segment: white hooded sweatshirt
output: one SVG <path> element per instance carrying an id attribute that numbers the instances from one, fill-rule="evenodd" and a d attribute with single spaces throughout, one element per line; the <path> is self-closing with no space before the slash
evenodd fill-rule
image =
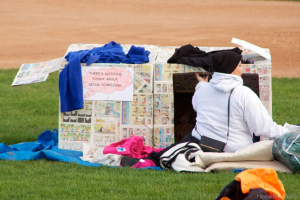
<path id="1" fill-rule="evenodd" d="M 241 77 L 235 75 L 215 72 L 212 77 L 209 83 L 201 81 L 196 86 L 194 95 L 192 100 L 193 108 L 197 112 L 196 125 L 198 132 L 202 135 L 227 143 L 224 150 L 226 152 L 234 152 L 244 147 L 253 143 L 252 140 L 253 132 L 257 136 L 263 136 L 269 138 L 276 138 L 288 132 L 288 129 L 276 124 L 272 119 L 256 94 L 249 88 L 243 85 L 243 81 Z M 228 142 L 227 142 L 228 122 L 228 100 L 230 92 L 234 88 L 230 98 L 230 121 Z M 202 138 L 193 128 L 192 135 L 198 139 Z"/>

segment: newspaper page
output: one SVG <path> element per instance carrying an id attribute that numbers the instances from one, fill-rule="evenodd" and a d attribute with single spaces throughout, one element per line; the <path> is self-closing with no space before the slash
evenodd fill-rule
<path id="1" fill-rule="evenodd" d="M 121 138 L 128 138 L 133 134 L 137 136 L 143 136 L 144 144 L 148 146 L 152 146 L 153 126 L 153 94 L 151 93 L 149 94 L 134 94 L 132 102 L 127 101 L 123 101 L 122 104 L 121 130 Z"/>
<path id="2" fill-rule="evenodd" d="M 174 124 L 174 107 L 173 94 L 154 94 L 154 125 L 159 125 Z"/>
<path id="3" fill-rule="evenodd" d="M 60 64 L 60 63 L 63 58 L 58 58 L 56 59 L 40 63 L 22 64 L 11 86 L 13 87 L 14 86 L 23 85 L 41 82 L 46 81 L 50 73 L 55 72 L 53 71 L 58 71 Z"/>
<path id="4" fill-rule="evenodd" d="M 153 64 L 137 64 L 139 65 L 134 65 L 134 70 L 137 75 L 138 75 L 150 85 L 152 85 L 153 80 L 152 76 L 153 78 Z"/>
<path id="5" fill-rule="evenodd" d="M 134 94 L 141 93 L 152 93 L 152 86 L 139 75 L 137 74 L 139 73 L 134 73 L 134 81 L 133 86 Z"/>
<path id="6" fill-rule="evenodd" d="M 266 50 L 262 48 L 252 44 L 243 40 L 238 39 L 236 38 L 232 38 L 231 44 L 232 43 L 239 45 L 243 47 L 251 50 L 270 60 L 271 60 L 271 55 L 265 51 Z"/>
<path id="7" fill-rule="evenodd" d="M 153 124 L 152 120 L 153 118 L 153 114 L 152 116 L 153 110 L 152 111 L 153 103 L 153 94 L 134 94 L 133 97 L 133 101 L 131 102 L 127 101 L 123 101 L 122 104 L 122 125 L 145 125 L 152 126 Z"/>
<path id="8" fill-rule="evenodd" d="M 152 128 L 145 126 L 132 126 L 128 125 L 126 126 L 122 126 L 121 131 L 121 137 L 122 139 L 131 137 L 133 135 L 140 136 L 144 139 L 143 140 L 144 145 L 148 146 L 152 146 L 153 137 Z"/>
<path id="9" fill-rule="evenodd" d="M 112 143 L 116 142 L 120 140 L 119 134 L 120 130 L 120 122 L 121 102 L 119 101 L 95 101 L 95 104 L 93 108 L 94 112 L 93 127 L 93 134 L 92 138 L 93 142 L 96 146 L 97 147 L 104 147 Z"/>
<path id="10" fill-rule="evenodd" d="M 173 92 L 173 82 L 169 81 L 161 81 L 159 82 L 155 82 L 154 87 L 154 93 L 157 94 L 172 94 Z"/>
<path id="11" fill-rule="evenodd" d="M 93 102 L 91 101 L 84 101 L 84 108 L 80 110 L 76 110 L 68 112 L 62 113 L 60 114 L 59 125 L 59 148 L 73 150 L 82 151 L 82 143 L 85 142 L 89 142 L 91 141 L 92 119 L 92 114 Z"/>
<path id="12" fill-rule="evenodd" d="M 174 126 L 166 125 L 162 125 L 158 127 L 154 127 L 154 148 L 165 148 L 169 146 L 173 143 L 174 143 Z"/>
<path id="13" fill-rule="evenodd" d="M 271 65 L 269 64 L 246 64 L 248 65 L 243 65 L 243 73 L 255 73 L 259 74 L 259 93 L 260 99 L 262 103 L 268 111 L 269 115 L 272 116 L 272 84 L 271 69 Z"/>

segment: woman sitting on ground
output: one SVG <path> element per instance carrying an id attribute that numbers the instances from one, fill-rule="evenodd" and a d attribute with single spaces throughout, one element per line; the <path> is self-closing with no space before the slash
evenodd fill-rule
<path id="1" fill-rule="evenodd" d="M 200 140 L 201 136 L 197 133 L 225 143 L 226 143 L 224 150 L 226 152 L 234 152 L 252 143 L 253 132 L 257 136 L 261 136 L 269 138 L 275 138 L 284 134 L 289 131 L 280 125 L 277 125 L 268 114 L 266 109 L 256 94 L 249 88 L 243 85 L 243 80 L 241 77 L 243 69 L 241 63 L 241 55 L 231 52 L 221 52 L 213 55 L 211 59 L 213 68 L 215 71 L 209 83 L 207 83 L 207 77 L 204 79 L 197 74 L 195 74 L 199 82 L 196 87 L 192 102 L 194 110 L 197 112 L 196 125 L 192 132 L 192 136 Z M 228 101 L 230 93 L 230 114 L 229 135 L 227 138 L 228 126 Z"/>
<path id="2" fill-rule="evenodd" d="M 241 77 L 243 69 L 241 63 L 242 56 L 233 52 L 224 51 L 212 55 L 211 60 L 212 66 L 215 71 L 209 83 L 207 77 L 203 79 L 196 72 L 195 75 L 199 82 L 196 86 L 192 102 L 193 107 L 197 114 L 195 128 L 180 141 L 159 152 L 153 152 L 145 159 L 151 159 L 158 167 L 160 156 L 177 144 L 185 142 L 191 142 L 199 144 L 202 136 L 208 137 L 226 144 L 223 152 L 234 152 L 243 148 L 253 143 L 252 138 L 254 132 L 256 136 L 261 136 L 269 138 L 276 138 L 288 132 L 288 129 L 276 124 L 268 114 L 266 109 L 256 94 L 249 88 L 243 85 L 243 80 Z M 228 102 L 230 93 L 230 122 L 228 130 Z M 227 135 L 229 129 L 229 137 Z"/>

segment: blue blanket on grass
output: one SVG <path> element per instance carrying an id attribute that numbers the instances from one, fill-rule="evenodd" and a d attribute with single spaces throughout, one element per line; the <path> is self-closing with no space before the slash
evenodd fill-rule
<path id="1" fill-rule="evenodd" d="M 0 143 L 0 160 L 15 160 L 19 161 L 30 160 L 35 160 L 44 159 L 56 161 L 69 162 L 76 163 L 84 166 L 88 166 L 99 167 L 103 165 L 96 163 L 92 163 L 82 160 L 78 157 L 82 156 L 82 152 L 78 151 L 68 150 L 62 149 L 58 149 L 58 132 L 55 128 L 54 131 L 47 130 L 39 135 L 37 141 L 33 142 L 28 142 L 10 145 L 9 146 L 3 143 Z M 159 167 L 149 167 L 147 168 L 158 170 L 163 170 Z"/>

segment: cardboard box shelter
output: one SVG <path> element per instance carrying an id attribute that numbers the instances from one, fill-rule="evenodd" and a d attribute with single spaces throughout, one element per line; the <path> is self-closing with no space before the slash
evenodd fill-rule
<path id="1" fill-rule="evenodd" d="M 89 66 L 83 63 L 81 64 L 82 68 L 90 67 L 101 68 L 110 68 L 114 67 L 119 68 L 133 68 L 134 73 L 133 82 L 133 101 L 128 101 L 84 100 L 84 109 L 63 113 L 59 113 L 59 148 L 82 151 L 83 143 L 93 144 L 97 147 L 104 147 L 110 144 L 133 135 L 142 136 L 144 140 L 144 144 L 158 148 L 162 148 L 170 146 L 175 141 L 174 136 L 174 110 L 173 81 L 173 74 L 179 73 L 198 72 L 207 72 L 200 67 L 195 67 L 179 64 L 168 64 L 167 61 L 174 53 L 177 47 L 161 47 L 150 45 L 134 45 L 142 47 L 151 52 L 149 56 L 149 63 L 141 64 L 106 64 L 95 63 Z M 254 52 L 240 47 L 243 51 L 243 59 L 252 58 L 256 64 L 245 64 L 243 73 L 255 73 L 259 74 L 259 91 L 261 100 L 271 116 L 272 112 L 271 61 L 266 59 Z M 90 49 L 103 46 L 102 44 L 71 44 L 66 52 Z M 202 50 L 207 52 L 217 50 L 229 49 L 234 47 L 198 47 Z M 132 45 L 122 45 L 124 51 L 126 54 Z M 65 61 L 61 63 L 60 70 L 62 70 L 68 63 Z M 185 84 L 184 90 L 188 90 L 192 84 Z M 269 49 L 264 50 L 269 53 Z"/>
<path id="2" fill-rule="evenodd" d="M 80 110 L 76 110 L 69 112 L 59 113 L 59 148 L 64 149 L 76 150 L 81 151 L 83 147 L 83 142 L 92 144 L 96 147 L 104 147 L 110 144 L 131 136 L 133 134 L 143 137 L 145 145 L 152 146 L 153 126 L 153 70 L 154 64 L 159 48 L 158 46 L 148 45 L 134 45 L 136 46 L 143 47 L 150 52 L 149 58 L 149 62 L 144 64 L 121 64 L 95 63 L 88 66 L 82 62 L 82 69 L 90 67 L 93 68 L 120 68 L 124 67 L 129 68 L 133 68 L 134 73 L 133 82 L 133 101 L 108 101 L 104 100 L 100 101 L 96 100 L 84 100 L 84 108 Z M 101 44 L 71 44 L 66 52 L 76 51 L 104 46 Z M 129 50 L 132 45 L 122 45 L 125 55 Z M 60 70 L 62 70 L 68 63 L 66 61 L 61 64 Z"/>

